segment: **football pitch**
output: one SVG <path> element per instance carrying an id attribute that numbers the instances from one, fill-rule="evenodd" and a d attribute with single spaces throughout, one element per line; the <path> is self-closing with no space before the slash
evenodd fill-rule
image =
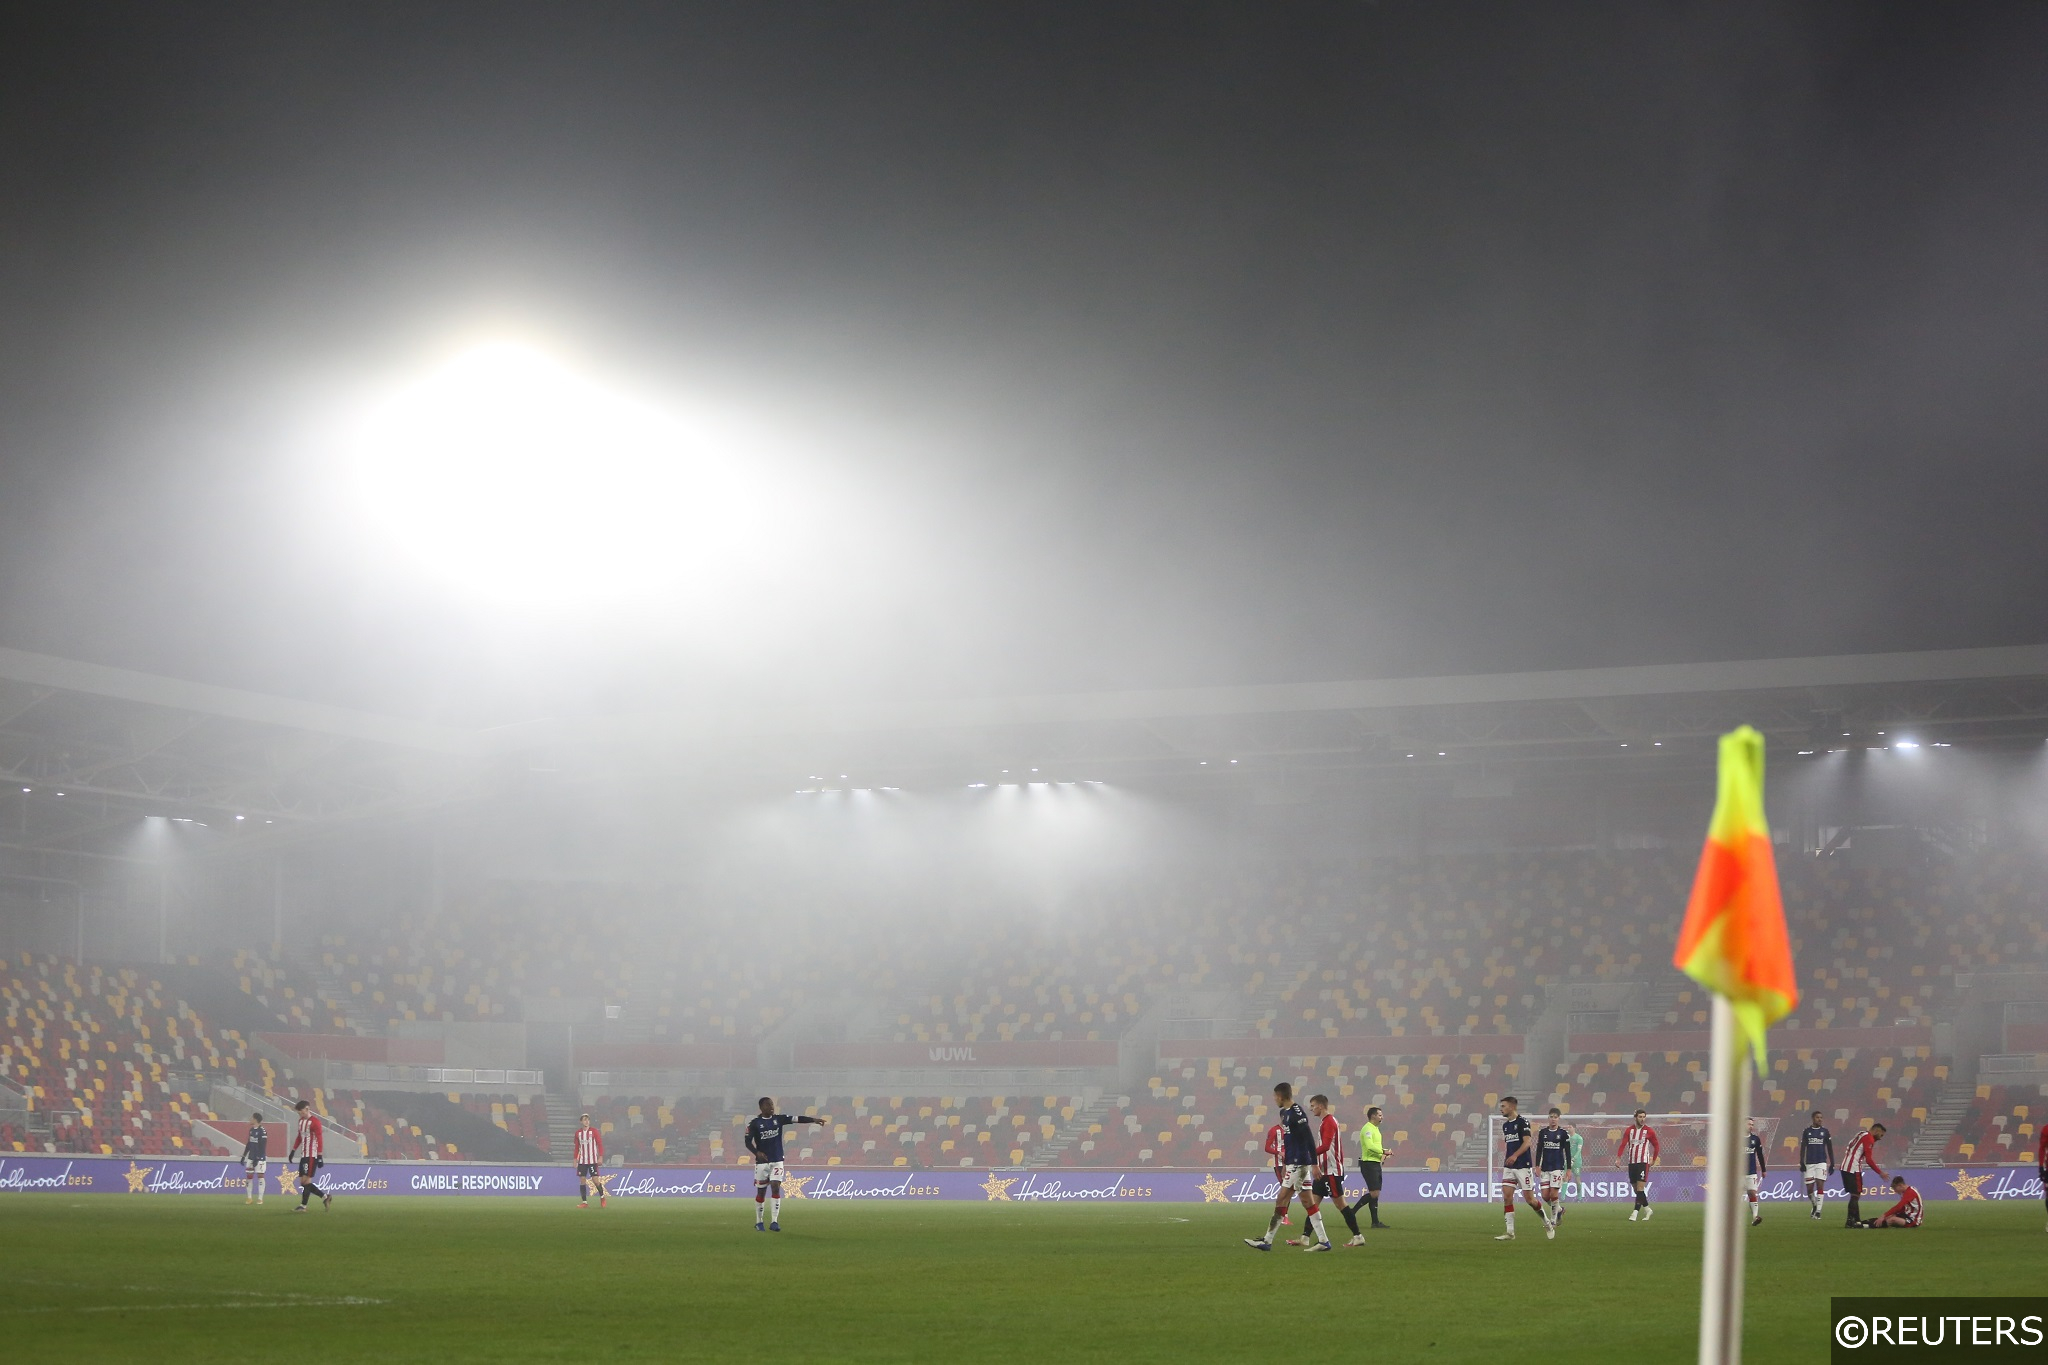
<path id="1" fill-rule="evenodd" d="M 893 1205 L 792 1201 L 781 1234 L 755 1234 L 746 1202 L 614 1201 L 609 1209 L 513 1198 L 355 1198 L 299 1216 L 276 1198 L 257 1209 L 232 1198 L 0 1195 L 0 1336 L 15 1359 L 219 1361 L 297 1353 L 323 1362 L 727 1360 L 762 1351 L 833 1361 L 1235 1361 L 1299 1349 L 1464 1362 L 1545 1349 L 1583 1359 L 1689 1359 L 1698 1297 L 1699 1209 L 1667 1205 L 1650 1224 L 1629 1224 L 1624 1206 L 1580 1205 L 1551 1243 L 1534 1217 L 1522 1216 L 1517 1243 L 1495 1243 L 1499 1214 L 1482 1206 L 1389 1206 L 1390 1227 L 1362 1250 L 1254 1253 L 1238 1240 L 1264 1229 L 1257 1206 Z M 2037 1294 L 2048 1260 L 2039 1203 L 1933 1204 L 1927 1227 L 1913 1232 L 1845 1232 L 1838 1203 L 1814 1223 L 1801 1205 L 1775 1206 L 1751 1236 L 1746 1355 L 1751 1362 L 1824 1360 L 1831 1293 Z"/>

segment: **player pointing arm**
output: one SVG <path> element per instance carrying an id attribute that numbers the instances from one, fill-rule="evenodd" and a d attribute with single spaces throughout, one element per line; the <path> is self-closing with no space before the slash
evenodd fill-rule
<path id="1" fill-rule="evenodd" d="M 806 1115 L 790 1115 L 777 1113 L 773 1098 L 763 1097 L 758 1100 L 758 1114 L 748 1122 L 743 1144 L 755 1159 L 756 1213 L 756 1231 L 763 1231 L 763 1203 L 769 1199 L 767 1231 L 779 1232 L 779 1213 L 786 1170 L 784 1158 L 784 1129 L 801 1124 L 825 1124 L 824 1119 Z"/>

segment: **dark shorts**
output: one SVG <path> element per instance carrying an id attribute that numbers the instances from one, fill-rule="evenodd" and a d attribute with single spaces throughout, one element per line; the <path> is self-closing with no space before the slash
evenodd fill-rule
<path id="1" fill-rule="evenodd" d="M 576 1169 L 579 1178 L 596 1178 L 599 1174 L 599 1166 L 595 1164 L 577 1164 Z"/>
<path id="2" fill-rule="evenodd" d="M 1343 1192 L 1343 1175 L 1332 1176 L 1325 1174 L 1319 1174 L 1313 1184 L 1314 1192 L 1318 1198 L 1342 1200 Z"/>
<path id="3" fill-rule="evenodd" d="M 1861 1196 L 1863 1188 L 1862 1174 L 1858 1172 L 1845 1171 L 1840 1172 L 1842 1187 L 1848 1194 Z"/>
<path id="4" fill-rule="evenodd" d="M 1379 1193 L 1383 1185 L 1382 1163 L 1378 1161 L 1360 1161 L 1360 1167 L 1366 1190 L 1375 1194 Z"/>
<path id="5" fill-rule="evenodd" d="M 1649 1167 L 1648 1163 L 1637 1162 L 1627 1164 L 1627 1174 L 1631 1183 L 1647 1182 Z"/>
<path id="6" fill-rule="evenodd" d="M 324 1165 L 324 1158 L 304 1157 L 298 1161 L 297 1169 L 300 1176 L 310 1179 L 316 1175 L 320 1167 Z"/>

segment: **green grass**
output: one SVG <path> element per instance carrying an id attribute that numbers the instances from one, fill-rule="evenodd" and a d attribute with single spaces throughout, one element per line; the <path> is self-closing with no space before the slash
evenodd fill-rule
<path id="1" fill-rule="evenodd" d="M 754 1234 L 745 1204 L 651 1201 L 578 1211 L 566 1200 L 357 1197 L 300 1217 L 275 1198 L 257 1210 L 233 1198 L 27 1195 L 0 1195 L 0 1341 L 14 1360 L 223 1361 L 301 1351 L 320 1362 L 669 1360 L 734 1359 L 747 1352 L 853 1361 L 1233 1361 L 1320 1347 L 1393 1359 L 1493 1360 L 1539 1348 L 1581 1359 L 1683 1360 L 1692 1352 L 1701 1235 L 1698 1209 L 1667 1205 L 1650 1225 L 1627 1223 L 1624 1207 L 1579 1207 L 1554 1244 L 1524 1215 L 1518 1243 L 1497 1245 L 1498 1213 L 1479 1206 L 1389 1207 L 1393 1227 L 1361 1251 L 1251 1253 L 1238 1240 L 1263 1229 L 1256 1207 L 794 1203 L 781 1235 Z M 1843 1232 L 1838 1205 L 1819 1224 L 1782 1205 L 1751 1236 L 1746 1354 L 1751 1362 L 1824 1360 L 1829 1294 L 1891 1289 L 1922 1294 L 2028 1294 L 2048 1282 L 2048 1241 L 2038 1203 L 1931 1205 L 1929 1227 L 1911 1233 Z"/>

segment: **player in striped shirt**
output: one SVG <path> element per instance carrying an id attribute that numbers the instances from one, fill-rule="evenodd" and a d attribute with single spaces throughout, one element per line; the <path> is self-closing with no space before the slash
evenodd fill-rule
<path id="1" fill-rule="evenodd" d="M 579 1208 L 587 1207 L 589 1191 L 594 1185 L 598 1193 L 601 1210 L 607 1206 L 607 1192 L 601 1168 L 605 1156 L 601 1133 L 593 1124 L 590 1113 L 580 1115 L 580 1125 L 574 1134 L 573 1143 L 574 1162 L 579 1182 Z"/>
<path id="2" fill-rule="evenodd" d="M 1881 1178 L 1888 1175 L 1875 1160 L 1874 1147 L 1887 1131 L 1882 1123 L 1873 1123 L 1868 1129 L 1860 1132 L 1850 1142 L 1841 1157 L 1840 1168 L 1842 1183 L 1848 1199 L 1846 1227 L 1857 1227 L 1861 1225 L 1860 1200 L 1866 1171 L 1875 1171 Z"/>
<path id="3" fill-rule="evenodd" d="M 1639 1109 L 1634 1111 L 1632 1123 L 1623 1131 L 1618 1148 L 1619 1161 L 1625 1166 L 1634 1192 L 1634 1204 L 1628 1221 L 1649 1220 L 1653 1215 L 1648 1192 L 1649 1171 L 1659 1164 L 1661 1151 L 1657 1133 L 1647 1124 L 1647 1111 Z"/>
<path id="4" fill-rule="evenodd" d="M 1923 1208 L 1921 1196 L 1902 1176 L 1892 1177 L 1891 1187 L 1898 1196 L 1898 1202 L 1884 1214 L 1860 1225 L 1866 1228 L 1916 1228 L 1922 1224 Z"/>
<path id="5" fill-rule="evenodd" d="M 1354 1211 L 1344 1201 L 1344 1127 L 1334 1114 L 1327 1095 L 1317 1094 L 1310 1098 L 1309 1109 L 1317 1130 L 1317 1180 L 1313 1190 L 1319 1197 L 1333 1201 L 1352 1234 L 1347 1246 L 1363 1246 L 1364 1242 Z"/>
<path id="6" fill-rule="evenodd" d="M 323 1199 L 323 1208 L 331 1208 L 333 1193 L 321 1190 L 315 1182 L 319 1171 L 324 1164 L 324 1125 L 319 1115 L 313 1112 L 309 1101 L 301 1099 L 293 1106 L 298 1115 L 295 1135 L 286 1161 L 297 1161 L 297 1180 L 301 1195 L 300 1203 L 292 1212 L 305 1212 L 311 1196 L 318 1195 Z"/>
<path id="7" fill-rule="evenodd" d="M 1283 1161 L 1283 1151 L 1282 1126 L 1276 1123 L 1268 1128 L 1264 1149 L 1271 1161 L 1273 1172 L 1277 1185 L 1285 1186 L 1285 1167 Z M 1291 1226 L 1291 1218 L 1283 1211 L 1281 1222 L 1283 1226 Z"/>

